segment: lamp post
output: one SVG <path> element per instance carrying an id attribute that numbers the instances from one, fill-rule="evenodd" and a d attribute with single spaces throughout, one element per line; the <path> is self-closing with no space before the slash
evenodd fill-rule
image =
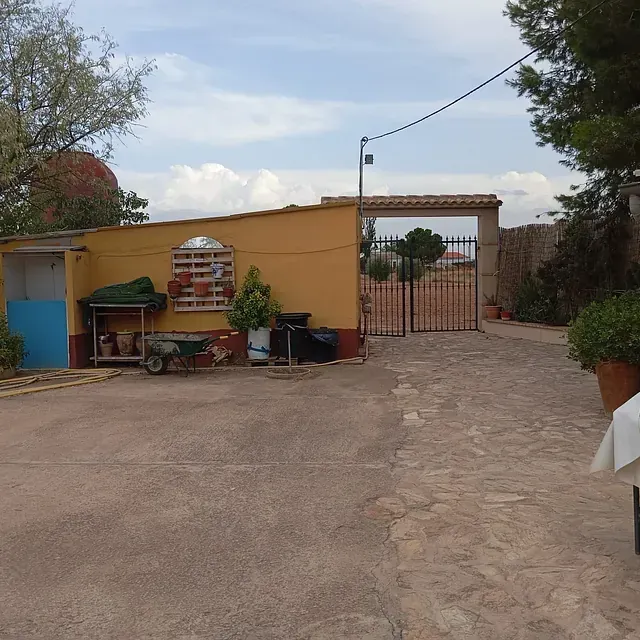
<path id="1" fill-rule="evenodd" d="M 366 136 L 361 139 L 360 144 L 359 173 L 359 205 L 360 221 L 362 226 L 364 218 L 364 196 L 363 191 L 364 169 L 364 165 L 374 165 L 374 158 L 373 154 L 364 154 L 364 150 L 369 140 Z"/>

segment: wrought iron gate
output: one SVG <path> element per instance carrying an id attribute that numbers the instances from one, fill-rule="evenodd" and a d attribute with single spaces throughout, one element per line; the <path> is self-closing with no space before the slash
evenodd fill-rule
<path id="1" fill-rule="evenodd" d="M 385 238 L 362 243 L 361 258 L 361 290 L 365 309 L 371 312 L 363 314 L 363 330 L 371 335 L 384 336 L 405 336 L 407 331 L 415 332 L 476 330 L 478 326 L 477 315 L 477 239 L 470 237 L 444 239 L 441 246 L 417 249 L 399 238 Z"/>

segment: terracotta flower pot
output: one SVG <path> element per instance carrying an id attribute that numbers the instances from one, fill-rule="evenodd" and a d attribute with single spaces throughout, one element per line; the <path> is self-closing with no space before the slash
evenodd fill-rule
<path id="1" fill-rule="evenodd" d="M 508 321 L 512 320 L 512 312 L 508 311 L 501 311 L 500 314 L 500 318 L 504 321 Z"/>
<path id="2" fill-rule="evenodd" d="M 209 291 L 209 282 L 198 281 L 194 283 L 194 289 L 196 297 L 204 297 L 208 295 Z"/>
<path id="3" fill-rule="evenodd" d="M 191 283 L 192 275 L 190 271 L 184 271 L 177 274 L 177 277 L 182 287 L 188 286 Z"/>
<path id="4" fill-rule="evenodd" d="M 500 318 L 500 314 L 501 306 L 485 306 L 485 308 L 487 319 L 496 320 Z"/>
<path id="5" fill-rule="evenodd" d="M 231 298 L 233 297 L 235 292 L 233 287 L 223 287 L 223 297 L 227 298 Z"/>
<path id="6" fill-rule="evenodd" d="M 605 411 L 610 415 L 619 407 L 640 392 L 640 366 L 630 364 L 625 362 L 618 361 L 600 362 L 596 367 L 596 373 Z"/>
<path id="7" fill-rule="evenodd" d="M 168 293 L 171 298 L 176 298 L 180 296 L 182 286 L 179 280 L 176 279 L 168 281 L 167 285 L 167 289 Z"/>
<path id="8" fill-rule="evenodd" d="M 111 357 L 113 352 L 113 343 L 99 343 L 100 355 L 102 357 Z"/>
<path id="9" fill-rule="evenodd" d="M 133 355 L 134 347 L 135 346 L 134 335 L 132 332 L 118 332 L 116 336 L 116 341 L 120 355 L 125 356 L 129 356 Z"/>

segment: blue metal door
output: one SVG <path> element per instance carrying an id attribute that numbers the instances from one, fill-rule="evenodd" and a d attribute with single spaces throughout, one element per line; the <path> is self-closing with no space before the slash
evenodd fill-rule
<path id="1" fill-rule="evenodd" d="M 65 300 L 20 300 L 7 302 L 7 317 L 10 330 L 20 332 L 25 338 L 25 347 L 29 354 L 26 358 L 23 367 L 28 369 L 39 368 L 68 368 L 68 338 L 66 304 Z"/>

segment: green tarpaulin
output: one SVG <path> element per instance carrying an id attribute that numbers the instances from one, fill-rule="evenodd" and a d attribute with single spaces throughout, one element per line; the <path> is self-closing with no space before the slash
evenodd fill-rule
<path id="1" fill-rule="evenodd" d="M 167 308 L 166 300 L 168 295 L 161 293 L 156 293 L 153 283 L 149 277 L 142 277 L 125 283 L 115 284 L 100 288 L 94 291 L 91 295 L 77 301 L 85 306 L 85 324 L 89 325 L 89 304 L 107 304 L 111 305 L 122 304 L 146 304 L 150 310 L 155 311 Z"/>

